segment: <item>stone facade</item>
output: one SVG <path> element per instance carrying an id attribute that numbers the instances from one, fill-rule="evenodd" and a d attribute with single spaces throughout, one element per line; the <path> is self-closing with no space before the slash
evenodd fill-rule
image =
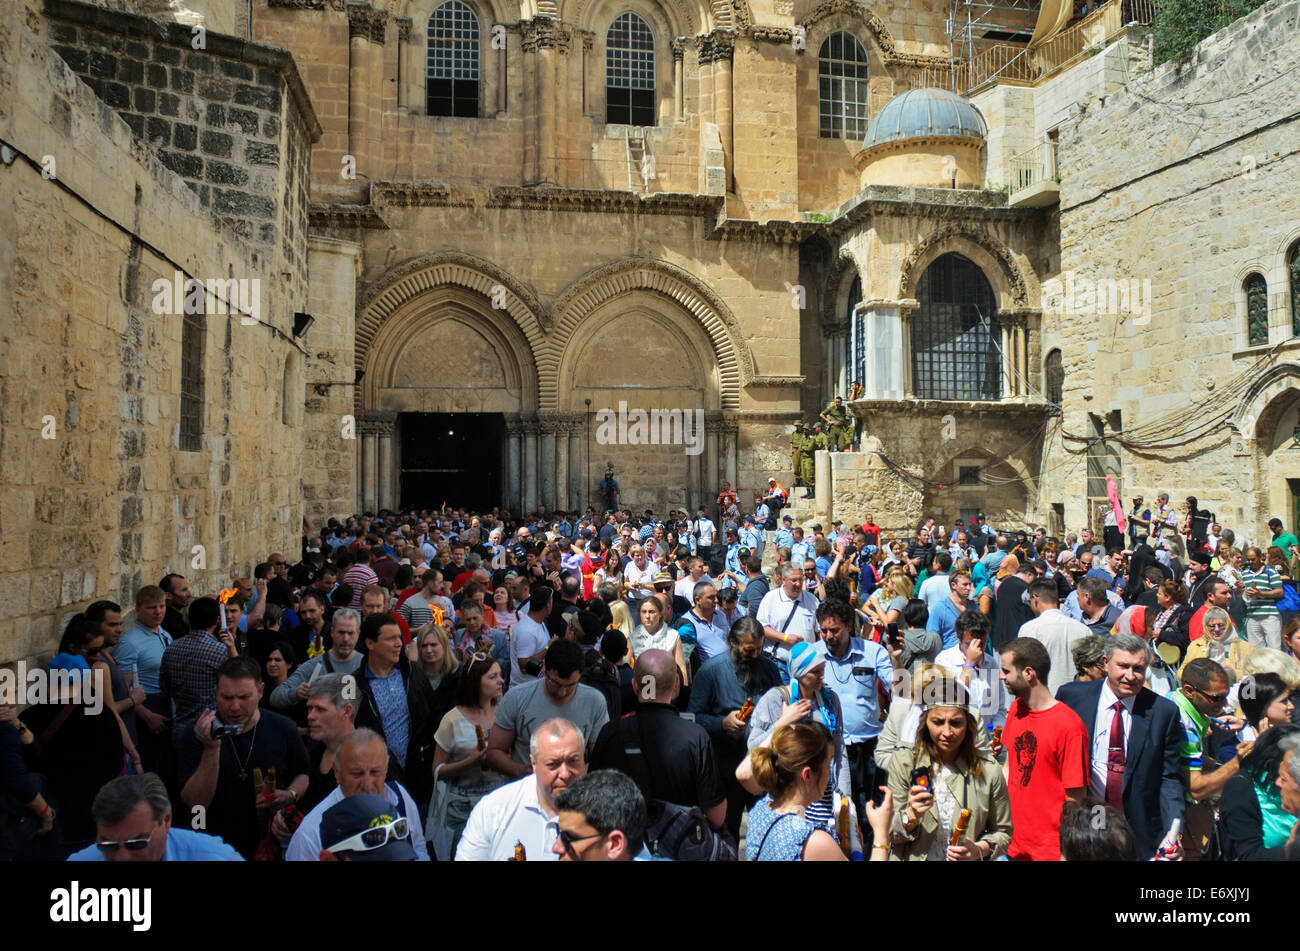
<path id="1" fill-rule="evenodd" d="M 0 662 L 49 658 L 68 615 L 99 597 L 117 600 L 130 612 L 135 590 L 179 570 L 201 591 L 214 591 L 273 549 L 295 550 L 302 512 L 302 371 L 307 354 L 290 333 L 293 314 L 306 299 L 306 204 L 298 198 L 278 211 L 276 239 L 268 245 L 235 231 L 142 139 L 130 123 L 137 100 L 115 108 L 98 97 L 54 47 L 107 74 L 113 56 L 113 83 L 122 80 L 121 62 L 136 62 L 143 77 L 167 44 L 160 39 L 131 48 L 130 16 L 59 4 L 60 18 L 45 18 L 21 2 L 0 7 L 0 138 L 17 156 L 1 170 L 0 213 L 7 225 L 0 251 L 0 291 L 11 304 L 0 351 L 0 535 L 10 556 L 0 577 Z M 261 322 L 213 312 L 222 288 L 208 294 L 197 356 L 202 383 L 196 451 L 181 449 L 182 312 L 155 313 L 155 281 L 173 282 L 176 272 L 200 280 L 256 280 L 270 292 L 260 298 Z M 311 123 L 282 89 L 276 106 L 257 121 L 277 120 L 281 142 L 287 134 L 296 141 L 298 169 L 269 168 L 274 190 L 305 178 Z M 178 100 L 171 131 L 194 101 Z M 91 26 L 107 45 L 86 36 Z"/>
<path id="2" fill-rule="evenodd" d="M 1274 1 L 1201 43 L 1192 62 L 1129 77 L 1129 88 L 1112 90 L 1104 102 L 1090 97 L 1077 121 L 1062 129 L 1059 300 L 1071 271 L 1076 285 L 1111 279 L 1149 283 L 1149 310 L 1106 304 L 1101 315 L 1079 290 L 1044 316 L 1043 355 L 1059 348 L 1065 371 L 1063 432 L 1076 438 L 1123 432 L 1132 446 L 1118 446 L 1121 492 L 1142 491 L 1149 502 L 1162 489 L 1177 502 L 1193 494 L 1243 538 L 1267 540 L 1266 520 L 1276 514 L 1294 530 L 1300 489 L 1300 450 L 1295 447 L 1299 330 L 1293 319 L 1300 276 L 1300 182 L 1294 105 L 1300 92 L 1300 3 Z M 1060 503 L 1071 527 L 1085 524 L 1088 468 L 1085 443 L 1056 434 L 1044 455 L 1039 511 Z M 1267 280 L 1267 338 L 1261 346 L 1249 342 L 1245 282 L 1252 273 Z"/>

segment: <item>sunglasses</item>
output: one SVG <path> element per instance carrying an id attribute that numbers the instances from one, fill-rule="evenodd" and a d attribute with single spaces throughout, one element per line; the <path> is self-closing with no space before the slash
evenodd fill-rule
<path id="1" fill-rule="evenodd" d="M 563 830 L 559 828 L 557 837 L 564 849 L 566 853 L 576 858 L 577 854 L 573 847 L 574 843 L 601 837 L 602 833 L 595 833 L 590 835 L 580 836 L 572 836 Z"/>
<path id="2" fill-rule="evenodd" d="M 122 847 L 132 852 L 142 851 L 148 847 L 153 835 L 153 831 L 146 835 L 122 841 L 102 840 L 96 842 L 97 849 L 106 854 L 114 854 Z"/>
<path id="3" fill-rule="evenodd" d="M 384 825 L 371 827 L 349 838 L 330 847 L 330 852 L 351 851 L 363 852 L 375 850 L 387 845 L 389 841 L 406 839 L 409 831 L 408 822 L 405 817 L 400 817 Z"/>
<path id="4" fill-rule="evenodd" d="M 1227 692 L 1220 694 L 1209 694 L 1199 688 L 1192 687 L 1194 691 L 1200 694 L 1206 699 L 1214 703 L 1223 704 L 1228 700 L 1229 695 Z"/>

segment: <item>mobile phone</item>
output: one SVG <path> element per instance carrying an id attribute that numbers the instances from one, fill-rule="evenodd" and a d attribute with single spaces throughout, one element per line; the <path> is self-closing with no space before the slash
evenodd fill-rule
<path id="1" fill-rule="evenodd" d="M 911 773 L 910 786 L 919 786 L 924 787 L 927 791 L 931 791 L 931 779 L 928 767 L 915 767 Z"/>
<path id="2" fill-rule="evenodd" d="M 900 648 L 904 645 L 904 636 L 897 624 L 892 622 L 887 625 L 887 635 L 892 644 Z"/>

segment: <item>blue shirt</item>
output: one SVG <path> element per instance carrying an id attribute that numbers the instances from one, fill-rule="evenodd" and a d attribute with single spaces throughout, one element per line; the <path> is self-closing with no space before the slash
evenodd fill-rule
<path id="1" fill-rule="evenodd" d="M 112 653 L 124 673 L 132 673 L 134 669 L 138 676 L 135 682 L 144 687 L 146 694 L 161 694 L 160 672 L 163 653 L 173 639 L 169 633 L 160 628 L 158 632 L 151 631 L 138 624 L 125 633 Z"/>
<path id="2" fill-rule="evenodd" d="M 168 831 L 163 861 L 244 861 L 243 857 L 231 846 L 215 835 L 173 827 Z M 67 857 L 69 861 L 102 862 L 106 860 L 99 848 L 93 844 Z"/>
<path id="3" fill-rule="evenodd" d="M 783 527 L 776 530 L 774 534 L 774 544 L 778 547 L 792 548 L 794 541 L 791 529 Z"/>
<path id="4" fill-rule="evenodd" d="M 410 718 L 407 700 L 407 690 L 399 667 L 395 666 L 387 677 L 379 677 L 366 665 L 362 666 L 379 710 L 388 747 L 401 766 L 405 767 L 405 762 L 409 739 Z"/>
<path id="5" fill-rule="evenodd" d="M 763 523 L 770 515 L 770 510 L 766 503 L 760 502 L 755 509 L 754 516 L 756 523 Z"/>
<path id="6" fill-rule="evenodd" d="M 819 577 L 825 579 L 833 563 L 831 558 L 824 556 L 820 556 L 815 559 L 816 569 Z"/>
<path id="7" fill-rule="evenodd" d="M 829 652 L 825 641 L 820 641 L 815 647 L 826 659 L 824 685 L 838 695 L 842 709 L 845 745 L 850 745 L 878 737 L 882 727 L 879 705 L 878 687 L 883 684 L 886 690 L 892 690 L 893 678 L 892 662 L 886 649 L 876 643 L 852 637 L 848 651 L 843 658 L 837 658 Z"/>
<path id="8" fill-rule="evenodd" d="M 756 554 L 761 555 L 762 548 L 765 540 L 762 532 L 756 528 L 748 527 L 742 527 L 739 533 L 739 538 L 742 546 L 750 548 Z"/>
<path id="9" fill-rule="evenodd" d="M 943 638 L 943 648 L 947 649 L 958 645 L 958 638 L 955 631 L 955 622 L 960 612 L 949 597 L 934 608 L 930 613 L 926 628 L 928 631 L 940 633 Z"/>
<path id="10" fill-rule="evenodd" d="M 724 564 L 725 570 L 732 572 L 738 575 L 743 575 L 739 560 L 739 551 L 742 546 L 737 542 L 728 546 Z M 724 577 L 718 582 L 718 588 L 724 588 L 735 587 L 736 583 L 732 578 Z"/>
<path id="11" fill-rule="evenodd" d="M 808 557 L 814 555 L 813 543 L 806 541 L 792 542 L 791 547 L 791 561 L 802 569 L 804 560 Z"/>

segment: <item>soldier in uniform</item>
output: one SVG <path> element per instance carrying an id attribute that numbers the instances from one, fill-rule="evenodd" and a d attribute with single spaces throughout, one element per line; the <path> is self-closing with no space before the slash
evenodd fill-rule
<path id="1" fill-rule="evenodd" d="M 837 395 L 820 415 L 820 419 L 829 427 L 827 435 L 830 443 L 839 451 L 847 451 L 852 445 L 853 428 L 848 412 L 844 405 L 842 396 Z"/>
<path id="2" fill-rule="evenodd" d="M 804 459 L 803 479 L 807 489 L 804 498 L 810 498 L 814 497 L 815 481 L 815 451 L 823 449 L 829 449 L 831 442 L 829 436 L 822 432 L 822 422 L 814 423 L 813 435 L 807 439 L 808 447 Z"/>
<path id="3" fill-rule="evenodd" d="M 792 466 L 794 477 L 794 487 L 802 486 L 803 459 L 808 450 L 808 439 L 805 424 L 800 421 L 794 424 L 792 433 L 790 437 Z"/>

